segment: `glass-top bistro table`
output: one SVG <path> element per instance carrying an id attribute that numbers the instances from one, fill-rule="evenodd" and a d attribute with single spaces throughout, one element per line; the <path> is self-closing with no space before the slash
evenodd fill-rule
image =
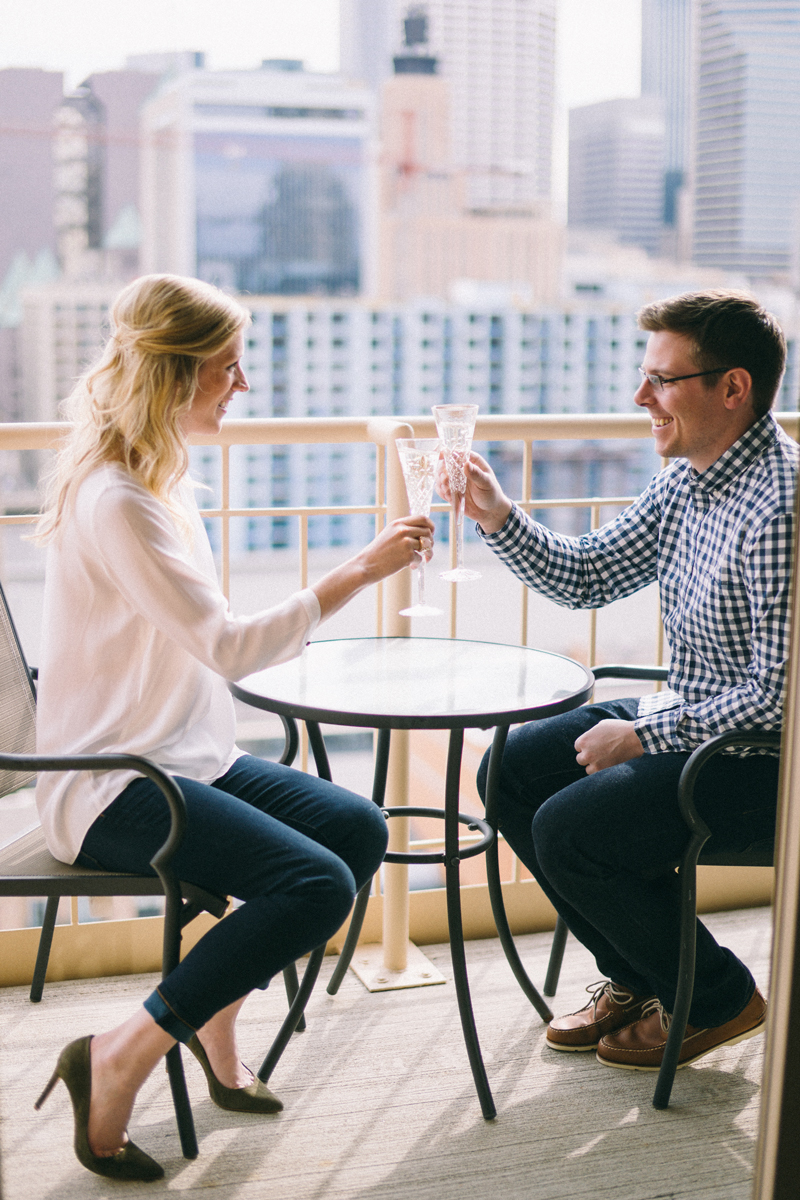
<path id="1" fill-rule="evenodd" d="M 527 975 L 514 946 L 502 901 L 494 818 L 496 783 L 510 724 L 553 716 L 577 707 L 589 698 L 594 683 L 591 671 L 567 657 L 524 647 L 456 639 L 385 637 L 311 642 L 298 659 L 257 672 L 230 686 L 233 695 L 252 706 L 306 722 L 319 773 L 331 778 L 318 723 L 378 729 L 373 799 L 383 806 L 391 730 L 450 729 L 443 810 L 405 806 L 385 809 L 388 816 L 438 817 L 444 820 L 444 851 L 387 852 L 386 862 L 444 863 L 450 945 L 456 994 L 465 1042 L 478 1096 L 486 1120 L 497 1115 L 479 1045 L 470 996 L 463 939 L 460 892 L 460 861 L 486 852 L 489 890 L 499 938 L 517 980 L 544 1020 L 553 1016 Z M 458 813 L 459 787 L 464 729 L 495 727 L 488 773 L 485 819 Z M 339 979 L 346 970 L 358 937 L 370 885 L 360 894 L 337 969 Z M 467 825 L 483 836 L 459 847 L 459 825 Z"/>

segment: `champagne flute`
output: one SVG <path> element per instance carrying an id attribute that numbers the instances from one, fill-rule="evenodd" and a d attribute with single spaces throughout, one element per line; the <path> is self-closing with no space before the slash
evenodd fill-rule
<path id="1" fill-rule="evenodd" d="M 410 515 L 430 516 L 435 474 L 439 451 L 439 442 L 437 438 L 413 439 L 398 439 L 396 443 L 401 464 L 409 502 Z M 417 602 L 411 607 L 400 611 L 401 616 L 441 616 L 442 610 L 425 603 L 425 556 L 422 552 L 416 572 L 417 584 Z"/>
<path id="2" fill-rule="evenodd" d="M 440 578 L 453 582 L 471 581 L 481 577 L 481 573 L 463 566 L 463 526 L 466 486 L 465 465 L 471 448 L 473 433 L 479 405 L 435 405 L 432 409 L 441 442 L 452 494 L 452 503 L 455 521 L 456 562 L 454 568 L 440 573 Z"/>

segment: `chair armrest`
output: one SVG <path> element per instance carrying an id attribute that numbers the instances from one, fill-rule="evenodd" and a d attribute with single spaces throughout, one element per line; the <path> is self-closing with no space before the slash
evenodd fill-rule
<path id="1" fill-rule="evenodd" d="M 170 862 L 184 835 L 187 819 L 186 805 L 182 791 L 174 779 L 154 763 L 141 756 L 125 754 L 110 754 L 57 756 L 0 754 L 0 770 L 15 770 L 35 772 L 48 772 L 68 770 L 81 770 L 104 771 L 129 769 L 147 777 L 159 788 L 170 809 L 170 830 L 166 840 L 151 860 L 151 865 L 159 876 L 165 889 L 179 887 L 171 873 Z"/>
<path id="2" fill-rule="evenodd" d="M 710 738 L 692 752 L 681 773 L 678 788 L 678 800 L 682 817 L 693 834 L 706 840 L 711 836 L 710 831 L 696 810 L 693 797 L 695 784 L 699 774 L 710 758 L 727 747 L 735 745 L 781 749 L 781 733 L 749 731 L 747 732 L 731 731 Z"/>

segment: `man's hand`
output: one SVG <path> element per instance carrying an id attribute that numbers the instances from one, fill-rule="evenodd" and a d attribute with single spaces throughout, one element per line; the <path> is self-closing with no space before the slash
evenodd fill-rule
<path id="1" fill-rule="evenodd" d="M 504 494 L 489 464 L 477 453 L 471 452 L 465 464 L 466 483 L 465 513 L 468 518 L 477 521 L 486 534 L 495 533 L 503 527 L 511 511 L 512 503 Z M 436 490 L 447 503 L 452 502 L 452 494 L 443 455 L 441 453 L 436 474 Z"/>
<path id="2" fill-rule="evenodd" d="M 619 764 L 644 754 L 644 749 L 635 729 L 633 722 L 620 719 L 604 719 L 581 735 L 575 742 L 578 764 L 584 767 L 587 774 L 595 773 L 607 767 Z"/>

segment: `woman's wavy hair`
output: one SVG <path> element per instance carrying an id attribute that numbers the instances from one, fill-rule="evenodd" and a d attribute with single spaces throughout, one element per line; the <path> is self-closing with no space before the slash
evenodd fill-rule
<path id="1" fill-rule="evenodd" d="M 120 293 L 112 309 L 112 334 L 98 362 L 79 381 L 60 409 L 73 427 L 61 445 L 48 486 L 47 498 L 36 532 L 36 541 L 45 543 L 54 537 L 84 478 L 99 465 L 118 461 L 150 492 L 173 509 L 171 493 L 188 468 L 187 442 L 179 420 L 192 404 L 202 363 L 220 351 L 250 320 L 250 314 L 237 301 L 206 282 L 170 275 L 150 275 L 137 278 Z"/>

